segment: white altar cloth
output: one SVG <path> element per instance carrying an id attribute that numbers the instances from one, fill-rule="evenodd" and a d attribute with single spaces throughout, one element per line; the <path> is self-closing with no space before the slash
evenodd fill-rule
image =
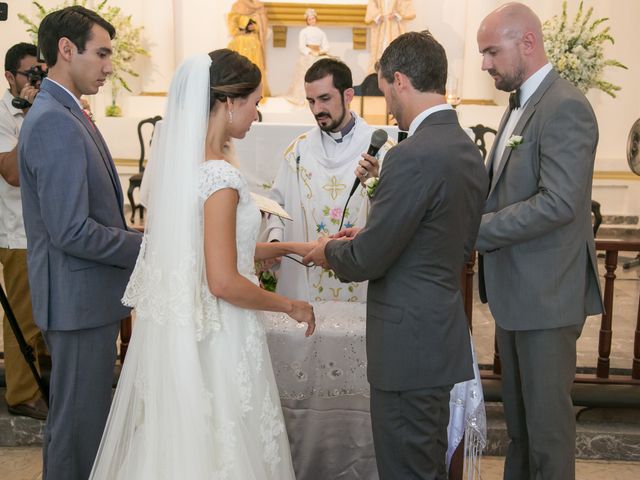
<path id="1" fill-rule="evenodd" d="M 370 389 L 366 376 L 366 347 L 365 343 L 366 303 L 328 302 L 313 302 L 316 319 L 316 331 L 310 338 L 304 338 L 304 327 L 282 313 L 265 312 L 265 324 L 272 363 L 281 398 L 292 450 L 294 466 L 298 480 L 333 479 L 360 479 L 373 480 L 378 479 L 371 433 L 368 398 Z M 480 376 L 474 354 L 474 380 L 453 386 L 450 403 L 449 446 L 457 446 L 465 434 L 468 448 L 482 448 L 486 443 L 486 421 Z M 447 452 L 448 463 L 454 448 Z"/>

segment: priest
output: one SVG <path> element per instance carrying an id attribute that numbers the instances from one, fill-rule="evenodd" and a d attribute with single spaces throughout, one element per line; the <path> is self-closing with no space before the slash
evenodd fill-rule
<path id="1" fill-rule="evenodd" d="M 318 125 L 296 138 L 284 152 L 284 158 L 269 195 L 291 214 L 293 222 L 272 217 L 268 221 L 266 233 L 269 241 L 312 241 L 321 236 L 327 236 L 338 232 L 339 227 L 363 226 L 369 209 L 368 195 L 364 186 L 359 186 L 347 204 L 350 192 L 355 179 L 354 172 L 363 182 L 378 175 L 378 159 L 366 154 L 374 129 L 348 108 L 354 94 L 351 70 L 342 62 L 333 58 L 325 58 L 314 63 L 305 74 L 305 92 L 309 105 Z M 289 258 L 284 258 L 280 266 L 277 291 L 292 298 L 310 301 L 324 300 L 366 302 L 366 283 L 341 283 L 331 271 L 318 267 L 306 267 Z M 381 159 L 393 144 L 388 140 L 376 156 Z"/>

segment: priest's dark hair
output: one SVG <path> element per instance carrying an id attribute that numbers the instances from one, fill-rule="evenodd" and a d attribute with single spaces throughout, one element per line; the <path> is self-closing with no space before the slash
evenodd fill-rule
<path id="1" fill-rule="evenodd" d="M 445 95 L 447 75 L 447 59 L 445 51 L 441 44 L 435 39 L 429 31 L 409 32 L 401 35 L 391 42 L 385 50 L 375 68 L 387 82 L 392 83 L 394 79 L 394 73 L 399 72 L 407 76 L 416 90 L 423 92 L 432 92 Z"/>
<path id="2" fill-rule="evenodd" d="M 351 70 L 349 68 L 346 64 L 339 60 L 331 58 L 324 58 L 315 62 L 307 71 L 304 78 L 305 83 L 310 83 L 324 78 L 330 74 L 332 77 L 333 85 L 340 93 L 342 98 L 344 98 L 344 92 L 346 89 L 353 88 L 353 83 Z"/>
<path id="3" fill-rule="evenodd" d="M 49 67 L 53 66 L 57 63 L 58 43 L 61 38 L 66 37 L 76 46 L 80 54 L 84 53 L 87 41 L 92 37 L 92 28 L 96 24 L 105 29 L 112 40 L 115 36 L 116 30 L 109 22 L 93 11 L 78 5 L 73 5 L 49 14 L 41 21 L 38 31 L 38 44 L 44 60 Z"/>
<path id="4" fill-rule="evenodd" d="M 246 57 L 230 49 L 220 49 L 208 53 L 212 61 L 210 69 L 210 86 L 211 90 L 210 99 L 210 109 L 213 109 L 215 102 L 226 102 L 227 98 L 246 98 L 259 87 L 262 77 L 259 68 Z"/>

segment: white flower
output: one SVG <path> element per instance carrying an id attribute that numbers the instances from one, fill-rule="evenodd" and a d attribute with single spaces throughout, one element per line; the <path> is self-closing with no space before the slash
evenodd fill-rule
<path id="1" fill-rule="evenodd" d="M 523 141 L 523 137 L 519 135 L 511 135 L 511 137 L 507 140 L 506 147 L 509 148 L 516 149 Z"/>
<path id="2" fill-rule="evenodd" d="M 604 56 L 604 46 L 606 42 L 615 43 L 609 32 L 610 27 L 605 27 L 599 30 L 599 26 L 609 19 L 603 18 L 592 20 L 593 6 L 583 13 L 583 4 L 581 0 L 572 25 L 567 18 L 567 1 L 564 0 L 562 14 L 547 21 L 543 24 L 544 45 L 549 60 L 558 72 L 560 76 L 573 84 L 585 94 L 590 88 L 598 88 L 614 98 L 620 87 L 602 79 L 603 69 L 608 66 L 628 68 L 617 60 L 607 60 Z"/>
<path id="3" fill-rule="evenodd" d="M 379 178 L 377 177 L 372 177 L 367 179 L 364 183 L 367 193 L 368 197 L 373 197 L 374 194 L 379 182 Z"/>

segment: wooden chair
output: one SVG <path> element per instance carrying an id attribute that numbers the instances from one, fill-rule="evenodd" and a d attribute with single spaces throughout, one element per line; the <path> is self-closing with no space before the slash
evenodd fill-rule
<path id="1" fill-rule="evenodd" d="M 129 180 L 129 186 L 127 194 L 131 207 L 131 216 L 130 220 L 133 224 L 134 221 L 136 210 L 139 210 L 141 221 L 144 217 L 144 207 L 140 204 L 136 204 L 133 193 L 136 188 L 140 188 L 145 168 L 145 142 L 143 132 L 144 125 L 149 124 L 152 126 L 151 132 L 148 143 L 150 145 L 156 123 L 162 119 L 162 117 L 158 115 L 156 116 L 144 119 L 139 122 L 137 127 L 137 131 L 140 147 L 139 172 L 131 176 Z"/>
<path id="2" fill-rule="evenodd" d="M 485 126 L 481 124 L 478 124 L 469 128 L 474 132 L 475 142 L 482 154 L 485 161 L 488 153 L 487 147 L 487 143 L 485 137 L 486 134 L 493 134 L 494 140 L 497 133 L 495 129 Z"/>
<path id="3" fill-rule="evenodd" d="M 592 200 L 591 203 L 591 210 L 593 217 L 593 232 L 595 237 L 599 228 L 602 223 L 603 219 L 601 212 L 601 206 L 599 202 Z"/>

